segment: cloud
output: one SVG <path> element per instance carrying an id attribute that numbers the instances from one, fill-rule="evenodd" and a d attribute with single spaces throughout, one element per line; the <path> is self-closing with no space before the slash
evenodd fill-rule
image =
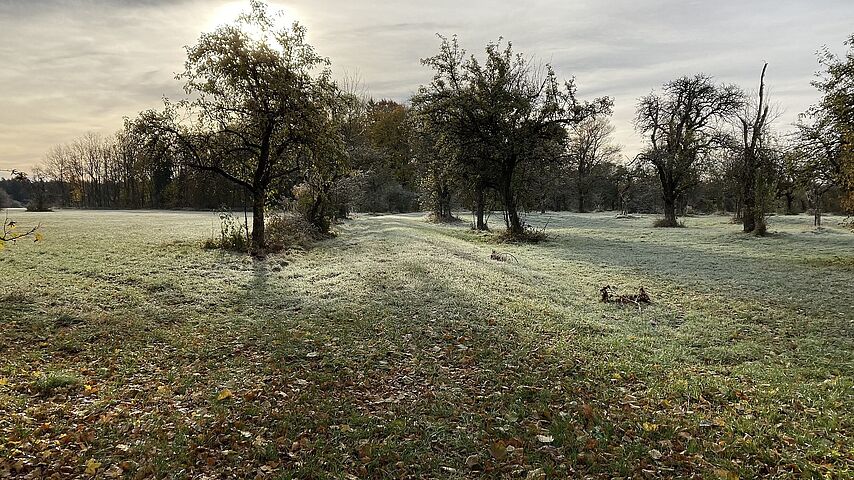
<path id="1" fill-rule="evenodd" d="M 630 156 L 643 145 L 631 126 L 636 99 L 676 76 L 701 72 L 714 75 L 717 79 L 753 88 L 763 61 L 770 62 L 768 78 L 774 98 L 784 112 L 778 123 L 786 124 L 818 97 L 809 83 L 818 67 L 815 52 L 824 44 L 839 52 L 843 40 L 853 32 L 854 3 L 847 0 L 822 0 L 811 2 L 764 0 L 743 1 L 627 0 L 542 0 L 520 1 L 452 0 L 416 1 L 272 0 L 273 7 L 282 7 L 309 28 L 309 39 L 323 55 L 330 56 L 337 74 L 357 72 L 372 95 L 405 101 L 432 74 L 419 60 L 435 53 L 439 42 L 434 34 L 457 35 L 470 53 L 479 54 L 486 42 L 501 37 L 512 41 L 517 50 L 553 64 L 559 75 L 576 77 L 581 97 L 608 95 L 615 99 L 614 121 L 618 138 Z M 195 42 L 200 32 L 211 28 L 223 11 L 233 11 L 234 0 L 0 0 L 0 138 L 0 168 L 29 168 L 52 144 L 66 142 L 90 129 L 108 134 L 121 126 L 123 117 L 160 104 L 161 96 L 180 96 L 180 85 L 173 75 L 183 67 L 184 46 Z"/>

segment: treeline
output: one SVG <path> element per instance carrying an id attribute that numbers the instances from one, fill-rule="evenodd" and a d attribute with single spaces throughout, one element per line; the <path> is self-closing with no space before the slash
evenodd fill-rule
<path id="1" fill-rule="evenodd" d="M 124 129 L 106 138 L 90 133 L 69 144 L 52 148 L 35 171 L 0 182 L 13 201 L 29 202 L 36 209 L 51 205 L 94 208 L 209 208 L 245 206 L 253 209 L 252 242 L 257 250 L 264 250 L 264 212 L 272 206 L 297 211 L 322 232 L 348 212 L 403 212 L 428 209 L 437 221 L 453 220 L 453 211 L 471 210 L 473 227 L 487 230 L 491 212 L 499 212 L 510 236 L 528 235 L 525 212 L 553 210 L 611 210 L 665 213 L 661 226 L 677 226 L 677 216 L 692 212 L 732 211 L 748 231 L 764 232 L 767 213 L 813 210 L 819 223 L 821 210 L 854 210 L 852 51 L 842 58 L 823 53 L 824 76 L 813 83 L 823 96 L 821 102 L 800 116 L 793 134 L 773 131 L 775 115 L 763 68 L 754 90 L 717 83 L 707 75 L 681 76 L 637 102 L 635 129 L 646 141 L 642 153 L 627 159 L 613 137 L 610 97 L 580 100 L 575 83 L 559 79 L 552 68 L 515 52 L 509 43 L 489 43 L 480 58 L 466 53 L 454 38 L 442 38 L 439 53 L 421 62 L 434 73 L 432 81 L 420 87 L 408 104 L 371 99 L 362 93 L 357 81 L 333 82 L 328 60 L 316 53 L 299 25 L 279 29 L 263 2 L 253 1 L 251 11 L 236 23 L 205 34 L 189 50 L 182 79 L 187 98 L 125 120 Z"/>

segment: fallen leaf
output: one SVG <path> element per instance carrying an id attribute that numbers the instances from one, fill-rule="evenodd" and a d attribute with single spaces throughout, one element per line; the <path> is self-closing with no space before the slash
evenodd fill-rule
<path id="1" fill-rule="evenodd" d="M 739 475 L 726 469 L 718 468 L 713 471 L 717 477 L 723 480 L 739 480 Z"/>
<path id="2" fill-rule="evenodd" d="M 85 465 L 85 474 L 94 476 L 102 465 L 102 463 L 98 462 L 93 458 L 90 458 Z"/>
<path id="3" fill-rule="evenodd" d="M 594 417 L 593 407 L 587 404 L 583 404 L 582 407 L 582 412 L 584 416 L 588 419 L 592 419 L 593 415 Z"/>
<path id="4" fill-rule="evenodd" d="M 497 460 L 503 460 L 506 456 L 508 450 L 506 446 L 503 442 L 495 442 L 490 446 L 489 450 L 493 457 Z"/>
<path id="5" fill-rule="evenodd" d="M 655 460 L 659 460 L 661 457 L 662 459 L 662 454 L 659 450 L 655 449 L 653 449 L 649 451 L 649 456 Z"/>
<path id="6" fill-rule="evenodd" d="M 537 440 L 542 443 L 551 443 L 555 440 L 553 436 L 545 435 L 537 435 Z"/>
<path id="7" fill-rule="evenodd" d="M 526 476 L 526 480 L 540 480 L 546 478 L 545 472 L 542 468 L 538 468 L 528 472 Z"/>
<path id="8" fill-rule="evenodd" d="M 104 472 L 105 475 L 110 478 L 120 478 L 124 474 L 124 470 L 118 465 L 114 465 Z"/>
<path id="9" fill-rule="evenodd" d="M 233 393 L 229 390 L 231 389 L 225 388 L 227 389 L 224 389 L 219 393 L 217 397 L 217 401 L 222 401 L 227 399 L 233 397 Z"/>

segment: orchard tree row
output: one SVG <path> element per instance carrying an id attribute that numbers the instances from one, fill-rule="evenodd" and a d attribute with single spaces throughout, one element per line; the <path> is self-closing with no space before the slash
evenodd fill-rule
<path id="1" fill-rule="evenodd" d="M 819 223 L 822 210 L 854 211 L 854 52 L 850 38 L 848 54 L 840 59 L 825 50 L 820 57 L 824 73 L 814 82 L 822 100 L 800 116 L 794 128 L 775 132 L 776 108 L 768 93 L 773 67 L 758 68 L 755 86 L 723 85 L 704 73 L 677 78 L 638 100 L 634 125 L 646 146 L 634 159 L 625 157 L 613 138 L 610 97 L 581 100 L 574 80 L 561 80 L 552 67 L 515 51 L 509 41 L 489 43 L 481 56 L 467 54 L 455 37 L 441 38 L 439 52 L 421 62 L 434 73 L 431 82 L 420 86 L 407 104 L 369 98 L 355 78 L 334 82 L 330 62 L 307 42 L 305 28 L 296 23 L 285 27 L 259 0 L 236 22 L 204 34 L 188 50 L 182 74 L 185 96 L 125 120 L 124 129 L 110 137 L 87 134 L 72 143 L 51 148 L 40 166 L 28 175 L 18 172 L 0 183 L 0 205 L 27 200 L 33 210 L 55 205 L 97 208 L 210 208 L 241 205 L 252 209 L 252 250 L 265 251 L 265 215 L 270 208 L 294 208 L 321 233 L 350 211 L 413 211 L 428 208 L 436 221 L 454 220 L 454 211 L 471 210 L 473 228 L 486 230 L 492 211 L 502 214 L 508 236 L 521 237 L 531 234 L 524 217 L 528 211 L 607 209 L 664 213 L 660 226 L 678 226 L 678 216 L 689 210 L 734 212 L 747 232 L 764 233 L 766 215 L 780 206 L 787 213 L 812 209 Z"/>

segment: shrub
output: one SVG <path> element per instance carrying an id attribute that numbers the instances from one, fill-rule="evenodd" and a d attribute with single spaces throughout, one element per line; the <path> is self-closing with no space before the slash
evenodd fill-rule
<path id="1" fill-rule="evenodd" d="M 220 249 L 244 252 L 248 252 L 251 244 L 248 234 L 248 228 L 246 224 L 239 221 L 230 211 L 223 210 L 219 212 L 219 217 L 221 222 L 219 239 L 213 236 L 205 241 L 203 245 L 204 249 Z"/>
<path id="2" fill-rule="evenodd" d="M 341 205 L 334 188 L 328 191 L 317 189 L 306 183 L 302 183 L 294 187 L 292 190 L 294 198 L 290 204 L 290 208 L 285 208 L 297 212 L 314 225 L 316 231 L 324 234 L 328 233 L 337 219 L 338 213 L 347 206 Z"/>
<path id="3" fill-rule="evenodd" d="M 680 228 L 685 227 L 684 222 L 674 221 L 669 220 L 665 218 L 661 218 L 654 221 L 653 223 L 653 227 L 658 228 Z"/>
<path id="4" fill-rule="evenodd" d="M 0 209 L 4 209 L 6 208 L 13 207 L 13 200 L 11 197 L 4 189 L 0 188 Z"/>
<path id="5" fill-rule="evenodd" d="M 302 214 L 294 212 L 279 212 L 270 215 L 268 218 L 265 233 L 267 237 L 267 247 L 269 252 L 277 252 L 294 248 L 301 249 L 307 249 L 316 241 L 325 237 L 325 235 L 321 234 L 313 224 L 305 218 Z"/>
<path id="6" fill-rule="evenodd" d="M 26 210 L 28 212 L 53 212 L 53 209 L 40 203 L 31 202 L 27 205 Z"/>
<path id="7" fill-rule="evenodd" d="M 548 235 L 546 232 L 546 227 L 536 228 L 527 224 L 523 226 L 523 232 L 517 235 L 511 234 L 509 230 L 505 230 L 497 236 L 498 243 L 539 243 L 548 240 Z"/>

